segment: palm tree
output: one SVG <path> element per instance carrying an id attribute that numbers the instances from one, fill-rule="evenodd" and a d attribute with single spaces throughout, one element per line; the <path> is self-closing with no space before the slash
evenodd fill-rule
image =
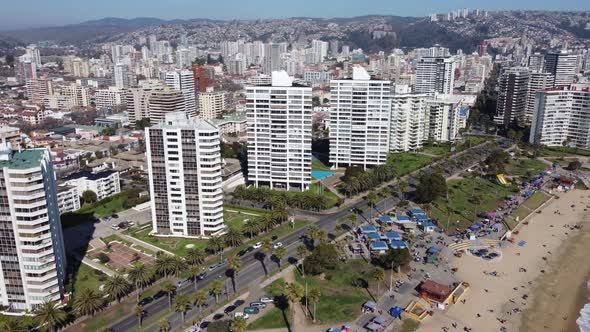
<path id="1" fill-rule="evenodd" d="M 41 325 L 46 325 L 48 330 L 51 332 L 56 332 L 59 326 L 66 322 L 67 314 L 62 309 L 57 306 L 57 303 L 47 301 L 36 307 L 35 312 L 35 318 L 39 321 Z"/>
<path id="2" fill-rule="evenodd" d="M 307 255 L 309 252 L 306 246 L 304 245 L 299 245 L 296 250 L 296 253 L 299 261 L 301 261 L 302 271 L 302 276 L 305 277 L 305 274 L 303 260 Z"/>
<path id="3" fill-rule="evenodd" d="M 117 274 L 107 279 L 105 283 L 104 292 L 108 294 L 112 297 L 116 299 L 120 303 L 121 299 L 129 292 L 130 286 L 126 279 L 121 275 Z"/>
<path id="4" fill-rule="evenodd" d="M 172 272 L 173 272 L 175 263 L 175 258 L 171 256 L 164 254 L 157 257 L 155 262 L 154 264 L 155 272 L 160 275 L 166 277 L 167 279 Z"/>
<path id="5" fill-rule="evenodd" d="M 262 249 L 264 253 L 268 256 L 272 252 L 273 248 L 273 244 L 271 238 L 267 237 L 262 240 Z"/>
<path id="6" fill-rule="evenodd" d="M 211 294 L 215 296 L 215 301 L 217 305 L 219 296 L 220 295 L 221 295 L 223 291 L 223 281 L 219 279 L 218 279 L 209 285 L 208 289 L 210 293 Z"/>
<path id="7" fill-rule="evenodd" d="M 206 304 L 208 299 L 207 293 L 203 290 L 200 290 L 196 292 L 193 299 L 194 305 L 198 306 L 200 312 L 202 306 Z"/>
<path id="8" fill-rule="evenodd" d="M 354 231 L 354 227 L 355 229 L 357 222 L 358 224 L 358 218 L 356 214 L 354 213 L 349 213 L 346 218 L 348 222 L 349 222 L 351 227 L 351 231 Z"/>
<path id="9" fill-rule="evenodd" d="M 196 249 L 190 248 L 187 252 L 185 256 L 185 260 L 187 264 L 191 266 L 200 265 L 204 263 L 206 256 L 205 252 L 201 249 Z"/>
<path id="10" fill-rule="evenodd" d="M 386 186 L 381 189 L 380 194 L 386 199 L 391 193 L 387 186 Z M 387 205 L 385 204 L 384 210 L 387 211 Z M 384 200 L 384 203 L 386 203 L 386 200 Z"/>
<path id="11" fill-rule="evenodd" d="M 13 318 L 8 318 L 2 323 L 0 323 L 0 330 L 4 332 L 27 332 L 28 330 L 24 325 L 21 320 L 20 320 Z"/>
<path id="12" fill-rule="evenodd" d="M 333 227 L 335 228 L 333 229 L 335 233 L 340 233 L 343 229 L 342 224 L 337 224 Z"/>
<path id="13" fill-rule="evenodd" d="M 230 227 L 227 231 L 223 236 L 223 239 L 226 246 L 236 247 L 243 243 L 243 235 L 241 231 L 239 229 Z"/>
<path id="14" fill-rule="evenodd" d="M 309 226 L 307 231 L 307 235 L 312 241 L 313 246 L 315 246 L 315 241 L 317 238 L 319 231 L 320 233 L 320 228 L 315 224 L 313 224 Z"/>
<path id="15" fill-rule="evenodd" d="M 373 209 L 375 206 L 377 202 L 377 196 L 375 192 L 373 191 L 372 191 L 367 194 L 367 200 L 369 204 L 370 210 L 370 219 L 368 220 L 372 221 L 372 215 Z"/>
<path id="16" fill-rule="evenodd" d="M 271 214 L 264 214 L 259 220 L 263 229 L 267 232 L 271 230 L 276 225 L 276 221 L 272 216 Z"/>
<path id="17" fill-rule="evenodd" d="M 275 250 L 274 254 L 277 259 L 277 262 L 279 270 L 282 270 L 281 264 L 281 260 L 286 254 L 287 253 L 285 248 L 281 246 L 282 247 L 279 247 Z"/>
<path id="18" fill-rule="evenodd" d="M 76 311 L 82 316 L 86 315 L 90 315 L 94 316 L 96 312 L 102 308 L 103 304 L 103 300 L 100 294 L 96 293 L 93 289 L 85 288 L 75 296 L 74 306 Z"/>
<path id="19" fill-rule="evenodd" d="M 317 238 L 319 239 L 320 243 L 322 243 L 326 241 L 327 239 L 327 233 L 325 231 L 320 229 L 317 234 Z"/>
<path id="20" fill-rule="evenodd" d="M 142 326 L 143 318 L 145 311 L 144 307 L 140 305 L 139 305 L 135 307 L 133 311 L 136 316 L 138 319 L 138 324 L 140 327 Z"/>
<path id="21" fill-rule="evenodd" d="M 284 294 L 291 303 L 292 303 L 291 310 L 294 310 L 295 303 L 299 303 L 301 300 L 304 294 L 304 288 L 299 283 L 295 282 L 291 283 L 288 283 L 285 287 L 285 294 Z"/>
<path id="22" fill-rule="evenodd" d="M 214 254 L 216 254 L 221 251 L 222 251 L 225 245 L 224 240 L 219 236 L 211 236 L 208 241 L 207 244 L 207 250 Z"/>
<path id="23" fill-rule="evenodd" d="M 275 219 L 278 224 L 280 224 L 287 220 L 289 218 L 289 214 L 285 206 L 283 206 L 274 210 L 271 215 L 272 215 L 273 219 Z"/>
<path id="24" fill-rule="evenodd" d="M 162 286 L 162 292 L 163 290 L 166 294 L 167 293 L 169 301 L 169 308 L 171 308 L 172 302 L 172 296 L 175 292 L 177 287 L 170 282 L 165 282 Z"/>
<path id="25" fill-rule="evenodd" d="M 158 328 L 160 332 L 166 332 L 170 331 L 170 323 L 164 318 L 158 321 Z"/>
<path id="26" fill-rule="evenodd" d="M 243 225 L 242 230 L 245 233 L 249 235 L 249 238 L 251 238 L 261 230 L 261 225 L 259 220 L 257 219 L 250 219 Z"/>
<path id="27" fill-rule="evenodd" d="M 381 268 L 377 268 L 373 271 L 372 276 L 373 280 L 375 280 L 377 284 L 377 298 L 379 297 L 380 293 L 380 283 L 384 280 L 385 276 L 385 273 L 383 269 Z"/>
<path id="28" fill-rule="evenodd" d="M 171 267 L 171 272 L 174 276 L 179 277 L 179 276 L 186 267 L 186 262 L 180 257 L 175 255 L 173 263 Z"/>
<path id="29" fill-rule="evenodd" d="M 197 285 L 198 277 L 201 272 L 201 267 L 196 265 L 193 265 L 189 267 L 188 271 L 190 279 L 193 281 L 195 289 L 196 292 L 197 290 Z"/>
<path id="30" fill-rule="evenodd" d="M 246 320 L 242 317 L 235 317 L 232 321 L 232 330 L 235 332 L 243 332 L 246 330 L 247 324 Z"/>
<path id="31" fill-rule="evenodd" d="M 183 324 L 185 322 L 185 318 L 186 312 L 189 308 L 191 302 L 188 295 L 184 293 L 178 295 L 175 300 L 175 311 L 181 312 Z"/>
<path id="32" fill-rule="evenodd" d="M 142 291 L 137 293 L 137 301 L 139 301 L 141 293 L 146 286 L 148 286 L 152 279 L 152 274 L 150 270 L 143 263 L 136 264 L 129 272 L 128 275 L 129 282 L 133 284 L 137 290 L 141 290 Z"/>
<path id="33" fill-rule="evenodd" d="M 320 289 L 316 288 L 314 288 L 310 290 L 307 296 L 307 300 L 311 303 L 313 304 L 313 322 L 317 321 L 316 320 L 316 306 L 319 301 L 320 295 L 321 297 L 321 293 Z"/>
<path id="34" fill-rule="evenodd" d="M 237 256 L 232 256 L 228 258 L 227 263 L 228 261 L 228 266 L 231 270 L 232 272 L 231 276 L 234 292 L 236 292 L 236 287 L 235 278 L 240 270 L 242 265 L 242 263 L 241 259 Z"/>

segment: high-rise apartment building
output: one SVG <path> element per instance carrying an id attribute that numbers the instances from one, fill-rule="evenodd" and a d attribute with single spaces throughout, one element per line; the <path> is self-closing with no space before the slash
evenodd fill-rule
<path id="1" fill-rule="evenodd" d="M 194 81 L 195 93 L 196 94 L 199 92 L 206 92 L 208 85 L 208 79 L 206 75 L 205 70 L 202 66 L 195 64 L 192 68 Z"/>
<path id="2" fill-rule="evenodd" d="M 184 97 L 186 111 L 191 117 L 195 117 L 197 114 L 197 106 L 193 72 L 186 70 L 177 71 L 167 72 L 165 78 L 166 85 L 172 89 L 177 91 L 181 91 Z"/>
<path id="3" fill-rule="evenodd" d="M 220 152 L 220 136 L 217 128 L 207 121 L 190 117 L 184 112 L 167 113 L 164 121 L 158 125 L 146 128 L 146 136 L 147 159 L 149 174 L 151 205 L 154 232 L 158 235 L 168 235 L 188 237 L 206 237 L 219 234 L 225 229 L 223 217 L 222 164 Z"/>
<path id="4" fill-rule="evenodd" d="M 545 57 L 544 71 L 552 74 L 555 78 L 554 86 L 568 85 L 573 84 L 578 60 L 578 55 L 568 53 L 567 51 L 560 51 L 562 52 L 548 53 Z"/>
<path id="5" fill-rule="evenodd" d="M 568 86 L 560 86 L 556 88 L 543 90 L 537 92 L 535 105 L 529 140 L 532 143 L 537 143 L 548 146 L 562 146 L 566 144 L 571 147 L 590 150 L 590 84 Z"/>
<path id="6" fill-rule="evenodd" d="M 186 112 L 185 101 L 184 95 L 179 91 L 167 89 L 165 90 L 152 91 L 149 97 L 149 116 L 151 124 L 159 124 L 163 122 L 167 113 L 176 112 Z M 195 117 L 194 114 L 187 114 L 190 118 Z"/>
<path id="7" fill-rule="evenodd" d="M 425 137 L 426 103 L 427 95 L 423 94 L 415 94 L 406 93 L 402 94 L 393 94 L 391 97 L 391 111 L 390 134 L 389 151 L 394 152 L 415 151 L 422 148 Z"/>
<path id="8" fill-rule="evenodd" d="M 126 102 L 126 106 L 130 123 L 133 124 L 142 119 L 150 117 L 149 105 L 149 101 L 152 91 L 164 89 L 164 85 L 158 80 L 141 80 L 137 88 L 133 88 L 127 89 L 125 96 Z"/>
<path id="9" fill-rule="evenodd" d="M 203 119 L 208 120 L 214 119 L 218 117 L 222 114 L 226 107 L 227 92 L 221 91 L 213 91 L 211 88 L 209 91 L 199 94 L 199 106 L 200 110 L 199 117 Z"/>
<path id="10" fill-rule="evenodd" d="M 444 94 L 453 94 L 455 67 L 455 60 L 451 57 L 424 57 L 418 61 L 416 68 L 416 82 L 414 92 L 422 94 L 426 94 L 433 97 L 435 93 Z"/>
<path id="11" fill-rule="evenodd" d="M 51 79 L 43 78 L 34 78 L 26 81 L 26 90 L 27 96 L 32 103 L 39 105 L 43 104 L 46 97 L 53 94 L 53 83 Z"/>
<path id="12" fill-rule="evenodd" d="M 115 106 L 125 104 L 125 90 L 114 87 L 110 87 L 107 89 L 100 89 L 95 91 L 95 100 L 96 108 L 99 110 L 106 108 L 111 108 Z"/>
<path id="13" fill-rule="evenodd" d="M 312 96 L 311 88 L 295 85 L 285 71 L 272 72 L 272 85 L 262 86 L 246 86 L 246 104 L 248 131 L 248 181 L 257 186 L 265 186 L 289 190 L 294 189 L 303 191 L 308 190 L 311 183 L 311 149 L 312 131 L 311 100 Z"/>
<path id="14" fill-rule="evenodd" d="M 536 93 L 541 90 L 545 90 L 554 86 L 554 78 L 552 74 L 544 72 L 532 72 L 530 76 L 527 94 L 526 109 L 525 108 L 524 124 L 528 126 L 531 124 L 535 106 Z"/>
<path id="15" fill-rule="evenodd" d="M 434 98 L 426 100 L 425 127 L 424 139 L 427 140 L 429 139 L 440 142 L 451 142 L 455 140 L 459 134 L 460 124 L 460 105 L 463 98 L 459 95 L 436 95 Z"/>
<path id="16" fill-rule="evenodd" d="M 263 72 L 266 74 L 271 74 L 272 72 L 281 70 L 281 66 L 280 55 L 281 55 L 280 48 L 280 44 L 274 43 L 264 44 L 264 51 Z"/>
<path id="17" fill-rule="evenodd" d="M 2 211 L 0 219 L 0 286 L 0 305 L 7 306 L 10 310 L 19 311 L 31 310 L 46 301 L 55 301 L 63 299 L 66 262 L 62 231 L 57 201 L 57 194 L 53 168 L 48 149 L 40 149 L 13 151 L 8 143 L 0 143 L 0 201 L 2 205 Z"/>
<path id="18" fill-rule="evenodd" d="M 126 88 L 130 86 L 130 81 L 129 77 L 128 66 L 124 64 L 120 63 L 117 63 L 114 68 L 114 86 L 120 89 L 122 89 Z"/>
<path id="19" fill-rule="evenodd" d="M 373 80 L 363 67 L 353 67 L 352 79 L 331 80 L 330 142 L 330 161 L 335 167 L 352 166 L 359 166 L 365 168 L 386 163 L 389 148 L 391 112 L 391 103 L 390 99 L 391 91 L 390 81 Z"/>
<path id="20" fill-rule="evenodd" d="M 28 80 L 37 78 L 37 66 L 35 62 L 29 54 L 25 54 L 17 58 L 18 59 L 15 63 L 15 74 L 18 82 L 24 83 Z"/>
<path id="21" fill-rule="evenodd" d="M 544 55 L 539 53 L 535 53 L 531 55 L 530 55 L 528 59 L 527 67 L 534 73 L 538 73 L 543 71 L 545 63 L 544 56 Z"/>
<path id="22" fill-rule="evenodd" d="M 516 125 L 521 126 L 525 126 L 525 116 L 527 104 L 527 98 L 529 86 L 530 74 L 529 68 L 523 67 L 512 67 L 504 70 L 499 78 L 499 88 L 496 111 L 494 118 L 495 123 L 505 126 Z"/>

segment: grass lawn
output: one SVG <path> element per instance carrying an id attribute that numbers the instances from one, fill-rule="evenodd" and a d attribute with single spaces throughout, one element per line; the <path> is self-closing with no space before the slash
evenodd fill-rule
<path id="1" fill-rule="evenodd" d="M 318 278 L 320 277 L 307 275 L 304 279 L 296 269 L 295 276 L 298 283 L 304 285 L 307 280 L 308 289 L 319 288 L 322 294 L 318 303 L 316 311 L 317 319 L 317 324 L 339 323 L 350 320 L 360 315 L 361 311 L 361 305 L 366 301 L 371 299 L 366 289 L 352 286 L 353 282 L 359 279 L 367 280 L 372 288 L 375 288 L 375 284 L 369 277 L 375 268 L 371 265 L 363 260 L 352 260 L 341 264 L 333 271 L 328 272 L 325 279 Z M 382 293 L 386 287 L 384 283 L 381 288 Z"/>
<path id="2" fill-rule="evenodd" d="M 201 240 L 181 238 L 177 238 L 157 237 L 149 236 L 149 234 L 153 229 L 150 227 L 146 228 L 146 229 L 129 234 L 131 236 L 165 250 L 173 253 L 180 256 L 185 256 L 189 248 L 186 248 L 186 245 L 193 244 L 195 248 L 199 248 L 204 249 L 206 246 L 207 240 Z"/>
<path id="3" fill-rule="evenodd" d="M 252 323 L 247 326 L 247 330 L 273 329 L 278 328 L 287 328 L 291 323 L 292 319 L 291 315 L 291 311 L 288 307 L 285 312 L 276 307 L 274 307 L 271 309 L 262 316 Z M 289 321 L 287 322 L 285 321 L 285 317 Z"/>
<path id="4" fill-rule="evenodd" d="M 108 277 L 107 275 L 100 271 L 88 266 L 84 264 L 80 264 L 79 268 L 75 276 L 73 287 L 76 292 L 79 292 L 84 289 L 91 289 L 95 291 L 98 291 L 100 285 L 104 283 Z"/>
<path id="5" fill-rule="evenodd" d="M 449 228 L 453 229 L 456 228 L 462 229 L 468 227 L 477 219 L 474 214 L 477 205 L 472 200 L 472 193 L 476 196 L 480 196 L 482 201 L 477 208 L 477 213 L 484 213 L 489 211 L 493 211 L 501 204 L 505 197 L 514 193 L 515 187 L 505 188 L 485 179 L 478 178 L 474 179 L 470 178 L 465 178 L 447 181 L 447 185 L 449 189 L 449 199 L 450 203 L 446 201 L 444 197 L 437 198 L 432 209 L 428 212 L 431 216 L 439 221 L 439 226 L 445 229 L 448 218 L 446 208 L 449 204 L 452 210 Z"/>
<path id="6" fill-rule="evenodd" d="M 312 170 L 317 171 L 331 171 L 330 167 L 321 162 L 319 159 L 313 158 L 312 159 Z"/>
<path id="7" fill-rule="evenodd" d="M 442 144 L 438 145 L 425 146 L 419 151 L 428 154 L 436 155 L 438 156 L 442 156 L 446 155 L 450 153 L 450 145 L 448 144 Z"/>
<path id="8" fill-rule="evenodd" d="M 322 184 L 319 182 L 315 182 L 310 185 L 310 191 L 316 193 L 322 193 L 323 195 L 327 200 L 328 201 L 327 208 L 330 208 L 336 206 L 337 202 L 338 202 L 339 198 L 336 194 L 331 191 Z"/>
<path id="9" fill-rule="evenodd" d="M 540 206 L 550 198 L 548 195 L 540 191 L 536 191 L 533 195 L 528 198 L 523 204 L 525 206 L 531 210 L 531 211 L 534 210 Z"/>
<path id="10" fill-rule="evenodd" d="M 506 168 L 507 174 L 514 176 L 518 176 L 523 177 L 529 179 L 537 175 L 543 171 L 548 168 L 548 165 L 539 160 L 533 159 L 519 159 L 517 160 L 510 160 L 509 164 Z"/>
<path id="11" fill-rule="evenodd" d="M 241 228 L 245 221 L 258 218 L 263 214 L 258 213 L 254 216 L 249 214 L 243 214 L 243 211 L 239 210 L 231 209 L 228 212 L 228 209 L 224 209 L 224 220 L 227 226 L 231 228 Z M 246 213 L 252 213 L 251 211 Z"/>
<path id="12" fill-rule="evenodd" d="M 433 161 L 432 157 L 421 154 L 405 152 L 401 153 L 390 154 L 388 158 L 388 164 L 393 165 L 397 170 L 397 175 L 402 176 L 420 168 Z"/>
<path id="13" fill-rule="evenodd" d="M 420 323 L 410 318 L 408 318 L 404 320 L 402 326 L 402 332 L 413 332 L 417 331 L 420 326 Z"/>
<path id="14" fill-rule="evenodd" d="M 544 147 L 541 151 L 541 156 L 546 157 L 561 157 L 571 155 L 573 155 L 590 156 L 590 151 L 579 149 L 567 147 Z"/>
<path id="15" fill-rule="evenodd" d="M 515 209 L 511 215 L 514 219 L 514 225 L 508 225 L 512 228 L 519 222 L 521 221 L 531 213 L 531 210 L 524 206 L 521 206 L 516 209 L 516 211 Z M 516 218 L 518 218 L 518 222 L 516 220 Z"/>
<path id="16" fill-rule="evenodd" d="M 79 326 L 76 327 L 76 331 L 90 332 L 94 332 L 99 331 L 103 328 L 110 325 L 122 317 L 132 314 L 132 311 L 136 304 L 135 302 L 136 298 L 132 296 L 133 297 L 129 297 L 120 305 L 112 306 L 113 310 L 104 310 L 95 316 L 87 320 Z"/>

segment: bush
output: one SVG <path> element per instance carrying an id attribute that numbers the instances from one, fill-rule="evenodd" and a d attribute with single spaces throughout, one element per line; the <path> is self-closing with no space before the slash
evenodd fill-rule
<path id="1" fill-rule="evenodd" d="M 104 264 L 109 262 L 110 260 L 110 258 L 106 254 L 101 252 L 101 253 L 98 254 L 97 257 L 100 263 Z"/>
<path id="2" fill-rule="evenodd" d="M 335 269 L 338 263 L 339 254 L 336 248 L 333 244 L 321 243 L 315 248 L 312 252 L 304 261 L 304 268 L 306 272 L 315 275 L 323 273 L 329 270 Z"/>

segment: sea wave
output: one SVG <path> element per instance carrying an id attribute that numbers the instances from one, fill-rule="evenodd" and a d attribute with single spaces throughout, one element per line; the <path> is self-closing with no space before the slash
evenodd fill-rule
<path id="1" fill-rule="evenodd" d="M 590 332 L 590 303 L 588 303 L 581 309 L 579 318 L 575 321 L 579 327 L 581 332 Z M 587 284 L 587 287 L 590 288 L 590 279 Z"/>

